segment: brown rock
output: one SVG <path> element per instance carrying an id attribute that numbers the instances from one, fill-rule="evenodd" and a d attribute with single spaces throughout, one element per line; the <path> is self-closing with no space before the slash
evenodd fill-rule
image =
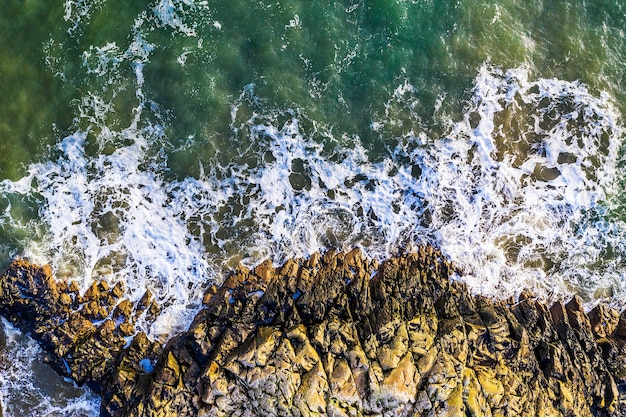
<path id="1" fill-rule="evenodd" d="M 89 301 L 98 301 L 100 297 L 100 291 L 96 282 L 93 282 L 93 283 L 87 290 L 83 295 L 83 299 L 88 302 Z"/>
<path id="2" fill-rule="evenodd" d="M 266 260 L 257 266 L 254 270 L 254 274 L 260 279 L 267 283 L 271 281 L 275 274 L 275 270 L 272 264 L 271 260 Z"/>
<path id="3" fill-rule="evenodd" d="M 72 304 L 72 300 L 70 296 L 66 293 L 62 293 L 59 297 L 59 301 L 58 301 L 61 306 L 68 307 Z"/>
<path id="4" fill-rule="evenodd" d="M 39 338 L 56 370 L 92 387 L 103 396 L 101 416 L 191 416 L 316 415 L 349 416 L 397 415 L 434 416 L 626 416 L 626 316 L 599 305 L 587 315 L 579 298 L 547 307 L 531 291 L 524 291 L 517 300 L 496 301 L 471 295 L 464 285 L 449 278 L 455 269 L 436 248 L 422 247 L 414 254 L 396 257 L 379 265 L 364 258 L 361 252 L 315 254 L 307 260 L 291 260 L 276 270 L 268 260 L 251 271 L 241 268 L 205 293 L 204 307 L 188 330 L 170 340 L 164 348 L 133 327 L 137 314 L 156 317 L 160 307 L 148 291 L 136 306 L 123 296 L 123 286 L 92 285 L 82 298 L 72 301 L 72 284 L 56 284 L 49 270 L 17 260 L 0 279 L 0 312 Z M 119 300 L 111 319 L 104 319 L 111 299 Z"/>
<path id="5" fill-rule="evenodd" d="M 143 295 L 137 305 L 137 309 L 141 311 L 147 309 L 150 305 L 152 301 L 152 294 L 150 290 L 148 289 Z"/>
<path id="6" fill-rule="evenodd" d="M 125 299 L 118 303 L 112 315 L 116 318 L 123 317 L 124 319 L 128 319 L 132 316 L 133 308 L 133 304 L 127 299 Z"/>
<path id="7" fill-rule="evenodd" d="M 71 293 L 78 294 L 79 290 L 80 292 L 80 288 L 78 285 L 75 281 L 71 281 L 68 286 L 68 291 Z"/>
<path id="8" fill-rule="evenodd" d="M 124 322 L 119 325 L 119 330 L 121 335 L 124 336 L 130 336 L 134 334 L 135 332 L 135 328 L 132 324 L 127 322 Z"/>
<path id="9" fill-rule="evenodd" d="M 164 384 L 172 386 L 178 386 L 181 376 L 181 372 L 179 364 L 177 360 L 170 351 L 166 356 L 166 360 L 161 371 L 158 376 L 158 380 Z"/>
<path id="10" fill-rule="evenodd" d="M 110 292 L 111 292 L 111 294 L 115 299 L 119 299 L 124 293 L 124 284 L 120 281 L 114 285 L 114 286 Z"/>

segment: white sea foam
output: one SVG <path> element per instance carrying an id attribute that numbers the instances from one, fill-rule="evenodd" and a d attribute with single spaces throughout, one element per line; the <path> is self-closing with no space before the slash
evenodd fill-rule
<path id="1" fill-rule="evenodd" d="M 68 29 L 68 33 L 73 34 L 80 27 L 82 20 L 89 20 L 94 11 L 99 9 L 104 4 L 106 0 L 65 0 L 64 5 L 64 21 L 71 22 L 72 26 Z"/>
<path id="2" fill-rule="evenodd" d="M 159 0 L 152 9 L 153 15 L 157 18 L 156 23 L 158 27 L 168 27 L 178 33 L 191 37 L 197 37 L 197 26 L 193 19 L 189 19 L 190 15 L 203 16 L 203 19 L 210 19 L 211 11 L 206 1 L 184 0 Z M 217 22 L 216 29 L 219 29 L 219 22 Z"/>
<path id="3" fill-rule="evenodd" d="M 370 124 L 389 150 L 387 157 L 373 156 L 362 141 L 320 125 L 296 109 L 268 109 L 250 84 L 233 104 L 231 116 L 232 155 L 228 163 L 203 160 L 199 176 L 175 180 L 168 176 L 168 149 L 184 150 L 170 144 L 160 107 L 145 89 L 144 69 L 157 46 L 147 41 L 152 30 L 167 28 L 183 36 L 196 36 L 196 25 L 187 19 L 189 9 L 208 7 L 205 2 L 165 0 L 137 16 L 128 45 L 108 43 L 86 47 L 82 55 L 85 72 L 107 80 L 101 91 L 86 92 L 76 107 L 81 129 L 62 139 L 47 161 L 31 164 L 24 179 L 0 183 L 0 191 L 9 201 L 38 206 L 40 221 L 21 219 L 20 210 L 10 203 L 0 217 L 2 227 L 15 229 L 26 255 L 39 263 L 51 263 L 58 277 L 75 279 L 85 289 L 96 279 L 123 281 L 133 302 L 149 290 L 164 308 L 156 323 L 140 320 L 137 327 L 162 340 L 187 326 L 199 308 L 204 287 L 222 279 L 221 270 L 239 261 L 251 266 L 268 257 L 278 264 L 290 257 L 306 257 L 319 250 L 359 247 L 380 260 L 425 242 L 439 246 L 463 271 L 459 277 L 476 292 L 499 297 L 515 296 L 522 288 L 532 288 L 545 298 L 564 297 L 577 292 L 591 304 L 602 297 L 619 306 L 626 307 L 626 280 L 624 276 L 626 225 L 611 213 L 617 178 L 623 175 L 617 164 L 618 147 L 625 141 L 619 115 L 607 93 L 593 94 L 581 83 L 552 79 L 532 79 L 524 67 L 504 71 L 486 64 L 480 69 L 461 118 L 443 115 L 445 96 L 440 96 L 433 108 L 440 136 L 415 116 L 418 89 L 407 79 L 391 93 L 384 116 Z M 108 121 L 116 119 L 115 94 L 129 87 L 126 75 L 131 68 L 136 96 L 125 127 L 111 126 Z M 22 415 L 10 407 L 7 381 L 18 381 L 12 372 L 20 372 L 24 385 L 32 384 L 35 375 L 25 365 L 0 370 L 0 395 L 8 415 Z M 33 401 L 64 415 L 78 415 L 96 404 L 87 395 L 61 406 L 43 394 L 44 399 Z M 65 2 L 73 23 L 90 14 L 82 2 Z M 31 341 L 7 351 L 38 354 Z M 194 50 L 190 47 L 181 57 L 181 66 Z M 392 136 L 391 131 L 408 131 L 401 137 Z M 407 112 L 413 124 L 407 127 Z"/>
<path id="4" fill-rule="evenodd" d="M 204 251 L 199 240 L 188 232 L 183 213 L 179 213 L 160 176 L 166 162 L 159 147 L 163 137 L 163 126 L 143 121 L 145 107 L 151 111 L 158 107 L 145 98 L 143 68 L 155 46 L 145 41 L 144 31 L 153 28 L 152 23 L 145 26 L 143 14 L 136 19 L 134 37 L 125 51 L 112 43 L 99 47 L 91 47 L 83 55 L 86 72 L 108 77 L 111 85 L 119 82 L 120 68 L 131 67 L 135 75 L 137 105 L 133 110 L 130 126 L 118 132 L 106 124 L 116 110 L 111 101 L 96 92 L 88 92 L 81 100 L 77 117 L 89 127 L 64 138 L 57 147 L 58 158 L 30 165 L 27 176 L 14 183 L 7 181 L 1 185 L 5 194 L 36 195 L 44 201 L 41 213 L 47 232 L 28 244 L 25 253 L 37 262 L 51 262 L 60 277 L 68 277 L 78 281 L 84 289 L 95 279 L 125 282 L 130 300 L 137 301 L 148 288 L 164 307 L 164 314 L 154 323 L 139 322 L 138 327 L 155 337 L 167 335 L 189 322 L 196 311 L 202 292 L 200 287 L 211 280 L 213 272 L 202 256 Z M 178 9 L 162 2 L 153 10 L 162 24 L 176 18 Z M 92 128 L 98 131 L 91 139 L 96 141 L 100 150 L 114 144 L 115 151 L 90 155 L 86 154 L 86 140 Z M 2 220 L 15 221 L 8 207 Z"/>
<path id="5" fill-rule="evenodd" d="M 387 160 L 369 163 L 367 150 L 357 141 L 329 156 L 321 144 L 309 139 L 299 126 L 301 116 L 296 112 L 262 116 L 256 114 L 234 130 L 248 133 L 259 150 L 257 169 L 229 165 L 229 191 L 247 206 L 243 214 L 227 222 L 233 229 L 245 218 L 252 218 L 258 229 L 250 240 L 254 244 L 241 246 L 243 254 L 253 246 L 249 261 L 269 253 L 277 263 L 290 256 L 306 256 L 323 247 L 336 246 L 343 249 L 356 245 L 364 246 L 372 256 L 383 258 L 415 243 L 428 242 L 436 244 L 465 271 L 462 278 L 477 292 L 502 297 L 516 294 L 521 288 L 530 287 L 549 298 L 579 292 L 587 301 L 613 294 L 612 302 L 624 303 L 623 257 L 624 223 L 610 216 L 610 200 L 614 192 L 617 150 L 624 137 L 617 112 L 606 93 L 595 98 L 582 84 L 552 79 L 529 80 L 525 68 L 504 71 L 485 65 L 480 71 L 462 121 L 442 121 L 451 126 L 447 136 L 433 140 L 424 132 L 410 132 Z M 400 100 L 415 89 L 407 82 L 396 90 L 393 100 Z M 378 130 L 395 120 L 375 121 Z M 203 193 L 186 189 L 201 202 Z M 269 149 L 273 161 L 261 162 Z M 275 120 L 289 120 L 278 126 Z"/>
<path id="6" fill-rule="evenodd" d="M 418 89 L 408 78 L 391 93 L 385 115 L 369 124 L 389 149 L 387 157 L 373 156 L 362 141 L 317 124 L 297 109 L 270 109 L 254 93 L 254 85 L 247 85 L 232 107 L 233 158 L 227 164 L 204 160 L 197 178 L 168 179 L 168 149 L 179 148 L 170 144 L 160 107 L 145 89 L 144 70 L 158 46 L 148 41 L 153 31 L 167 29 L 174 36 L 197 38 L 198 51 L 204 44 L 199 28 L 219 31 L 223 25 L 212 17 L 207 1 L 159 0 L 136 16 L 128 42 L 81 46 L 84 74 L 104 80 L 100 91 L 87 91 L 77 105 L 76 117 L 82 129 L 62 139 L 48 160 L 31 165 L 24 179 L 0 183 L 0 193 L 11 202 L 0 216 L 0 226 L 14 229 L 26 255 L 39 263 L 51 263 L 59 277 L 77 280 L 85 290 L 94 279 L 125 282 L 129 298 L 135 302 L 149 289 L 164 308 L 156 323 L 139 320 L 138 327 L 163 340 L 187 326 L 199 308 L 204 286 L 221 279 L 222 267 L 241 261 L 251 266 L 268 257 L 278 264 L 292 256 L 305 257 L 326 248 L 349 249 L 360 245 L 370 256 L 383 259 L 423 242 L 435 244 L 463 270 L 461 278 L 475 291 L 499 297 L 515 296 L 522 288 L 533 288 L 545 299 L 579 293 L 590 303 L 602 298 L 626 308 L 625 251 L 626 225 L 611 213 L 617 178 L 624 175 L 617 165 L 617 152 L 625 138 L 620 116 L 606 93 L 593 94 L 581 83 L 552 79 L 532 79 L 525 67 L 504 71 L 486 64 L 480 69 L 461 118 L 443 115 L 445 95 L 440 96 L 433 109 L 440 136 L 415 116 Z M 38 379 L 31 360 L 41 354 L 36 345 L 7 326 L 8 341 L 0 371 L 0 399 L 8 416 L 25 415 L 18 402 L 31 404 L 33 415 L 96 415 L 98 403 L 89 393 L 74 393 L 76 399 L 64 402 L 33 382 Z M 78 29 L 105 1 L 66 0 L 64 17 L 80 46 Z M 129 88 L 128 69 L 134 75 L 135 101 L 129 111 L 115 107 L 115 94 Z M 22 219 L 19 204 L 38 206 L 40 221 Z M 346 64 L 357 55 L 358 46 L 335 59 Z M 197 48 L 185 47 L 178 61 L 183 66 Z M 122 111 L 128 126 L 108 125 Z M 297 29 L 301 25 L 297 14 L 284 30 Z M 401 137 L 393 137 L 391 131 L 409 131 Z M 310 93 L 313 97 L 323 85 L 318 84 Z M 406 112 L 414 123 L 407 129 Z M 49 67 L 60 67 L 50 57 Z M 48 43 L 51 51 L 62 46 Z"/>
<path id="7" fill-rule="evenodd" d="M 462 121 L 446 121 L 451 126 L 447 136 L 432 140 L 425 132 L 412 132 L 397 140 L 388 158 L 373 163 L 358 138 L 335 137 L 328 131 L 304 132 L 299 124 L 306 118 L 295 110 L 254 112 L 241 123 L 240 106 L 244 101 L 261 104 L 250 85 L 233 108 L 233 133 L 245 137 L 248 144 L 228 166 L 207 160 L 201 177 L 166 182 L 167 156 L 161 148 L 168 142 L 162 126 L 144 122 L 143 64 L 148 60 L 116 51 L 135 68 L 139 104 L 130 127 L 117 133 L 102 126 L 112 109 L 93 95 L 81 107 L 99 129 L 98 143 L 116 143 L 116 151 L 89 156 L 84 149 L 87 132 L 77 132 L 60 142 L 58 159 L 31 165 L 28 176 L 15 183 L 4 182 L 5 192 L 39 196 L 45 202 L 40 213 L 48 231 L 46 238 L 31 242 L 26 252 L 36 260 L 53 263 L 58 275 L 78 279 L 85 289 L 95 278 L 125 281 L 131 300 L 138 300 L 148 288 L 165 308 L 157 322 L 138 325 L 156 338 L 185 327 L 196 312 L 204 285 L 221 278 L 218 273 L 231 256 L 251 265 L 268 256 L 278 263 L 292 256 L 307 256 L 320 249 L 362 247 L 372 256 L 383 259 L 420 242 L 436 243 L 464 272 L 462 278 L 476 291 L 495 296 L 515 295 L 523 286 L 533 288 L 548 297 L 578 292 L 588 300 L 613 294 L 615 303 L 625 299 L 622 276 L 624 224 L 607 216 L 616 170 L 616 155 L 623 133 L 608 96 L 593 97 L 582 84 L 555 80 L 530 81 L 524 68 L 504 72 L 486 65 L 480 71 Z M 410 100 L 415 88 L 407 82 L 398 87 L 391 100 Z M 395 120 L 389 118 L 373 122 L 379 132 Z M 334 152 L 325 151 L 325 141 L 333 142 Z"/>
<path id="8" fill-rule="evenodd" d="M 83 56 L 86 72 L 109 77 L 109 84 L 118 84 L 122 67 L 134 69 L 137 101 L 129 127 L 117 131 L 106 124 L 115 110 L 111 100 L 94 91 L 86 94 L 79 106 L 78 118 L 89 126 L 60 141 L 56 158 L 30 166 L 28 175 L 17 183 L 4 182 L 3 191 L 43 200 L 40 215 L 47 229 L 46 237 L 29 242 L 25 252 L 36 260 L 53 263 L 58 275 L 75 278 L 86 288 L 93 279 L 124 280 L 132 300 L 137 300 L 148 288 L 166 308 L 157 323 L 138 325 L 156 338 L 186 326 L 197 309 L 203 286 L 220 278 L 217 272 L 230 257 L 252 264 L 268 256 L 277 262 L 330 247 L 348 249 L 359 244 L 372 256 L 382 259 L 418 243 L 429 242 L 437 245 L 466 272 L 461 278 L 477 291 L 496 296 L 514 295 L 521 287 L 532 287 L 547 297 L 579 291 L 588 300 L 612 294 L 617 302 L 625 298 L 622 276 L 624 225 L 609 216 L 616 166 L 616 154 L 623 135 L 617 112 L 605 94 L 595 97 L 580 83 L 544 79 L 530 80 L 524 68 L 502 71 L 485 64 L 475 80 L 473 93 L 461 120 L 439 119 L 440 126 L 450 126 L 446 136 L 433 139 L 421 122 L 402 138 L 384 136 L 387 126 L 399 126 L 391 105 L 412 111 L 417 90 L 408 79 L 392 93 L 386 116 L 370 124 L 389 145 L 389 157 L 373 161 L 358 138 L 338 136 L 325 127 L 300 128 L 306 117 L 296 110 L 266 110 L 249 85 L 232 108 L 232 134 L 245 137 L 245 145 L 227 166 L 205 160 L 200 177 L 166 181 L 168 139 L 163 125 L 147 121 L 144 113 L 158 114 L 158 106 L 145 96 L 143 70 L 156 46 L 146 41 L 148 32 L 166 26 L 184 36 L 195 36 L 194 25 L 186 20 L 187 11 L 207 4 L 169 0 L 156 3 L 150 13 L 140 13 L 134 24 L 134 34 L 126 50 L 114 43 L 86 48 Z M 90 134 L 102 149 L 113 143 L 115 150 L 89 155 L 85 147 Z M 241 103 L 247 102 L 258 110 L 242 118 Z M 435 106 L 437 115 L 445 99 L 442 95 Z M 2 221 L 14 220 L 8 208 Z"/>
<path id="9" fill-rule="evenodd" d="M 2 318 L 3 336 L 5 343 L 0 354 L 0 399 L 4 415 L 9 416 L 37 417 L 41 416 L 60 417 L 89 417 L 98 415 L 100 404 L 100 398 L 90 391 L 76 387 L 72 382 L 67 381 L 55 374 L 53 370 L 46 364 L 42 362 L 43 353 L 36 342 L 20 333 Z M 45 384 L 36 383 L 36 381 L 45 381 Z"/>
<path id="10" fill-rule="evenodd" d="M 200 293 L 199 286 L 204 284 L 212 275 L 211 269 L 202 258 L 203 249 L 197 239 L 189 234 L 184 220 L 173 203 L 166 186 L 155 172 L 140 169 L 146 161 L 145 137 L 139 141 L 129 135 L 132 145 L 118 148 L 113 154 L 89 158 L 84 153 L 85 134 L 78 133 L 64 139 L 59 146 L 63 154 L 58 160 L 31 166 L 29 176 L 22 181 L 29 183 L 36 178 L 38 192 L 47 202 L 42 212 L 49 227 L 50 246 L 45 246 L 40 260 L 53 261 L 59 275 L 77 279 L 86 287 L 95 279 L 124 280 L 132 300 L 138 300 L 147 288 L 151 289 L 156 298 L 166 306 L 164 317 L 147 330 L 155 336 L 173 331 L 168 324 L 187 323 L 193 312 L 185 310 L 186 305 L 197 301 Z M 173 323 L 167 323 L 168 312 L 177 320 Z M 31 248 L 31 255 L 37 260 L 37 250 Z M 152 131 L 141 131 L 142 136 L 150 136 Z M 169 298 L 176 300 L 175 305 L 168 305 Z M 51 255 L 50 247 L 57 248 Z"/>
<path id="11" fill-rule="evenodd" d="M 617 112 L 606 95 L 594 97 L 581 84 L 556 80 L 528 81 L 527 71 L 521 68 L 503 72 L 485 65 L 476 79 L 473 97 L 463 120 L 455 124 L 448 137 L 422 147 L 398 149 L 407 154 L 423 173 L 414 187 L 431 219 L 427 227 L 419 232 L 432 236 L 445 253 L 467 271 L 466 281 L 479 292 L 497 296 L 515 295 L 523 287 L 535 288 L 546 297 L 579 293 L 589 300 L 606 294 L 607 289 L 616 293 L 615 301 L 622 304 L 625 298 L 622 269 L 623 255 L 618 249 L 611 258 L 605 252 L 619 247 L 625 236 L 624 224 L 616 219 L 608 220 L 609 200 L 614 193 L 617 148 L 624 139 Z"/>

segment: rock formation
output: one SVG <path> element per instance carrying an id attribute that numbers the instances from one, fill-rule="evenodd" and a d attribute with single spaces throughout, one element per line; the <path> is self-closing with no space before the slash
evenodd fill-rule
<path id="1" fill-rule="evenodd" d="M 36 338 L 48 353 L 48 361 L 61 374 L 88 385 L 103 396 L 101 416 L 495 416 L 626 416 L 626 315 L 601 305 L 586 314 L 579 298 L 548 307 L 528 291 L 515 300 L 496 301 L 470 294 L 465 285 L 450 278 L 454 269 L 437 250 L 425 246 L 416 253 L 393 258 L 379 265 L 358 252 L 317 254 L 306 260 L 291 260 L 276 269 L 267 261 L 251 271 L 241 267 L 220 285 L 212 287 L 205 293 L 204 306 L 187 331 L 176 336 L 163 347 L 149 340 L 144 333 L 135 333 L 134 321 L 141 314 L 159 314 L 148 293 L 136 306 L 126 300 L 121 283 L 110 289 L 105 283 L 95 283 L 85 294 L 80 294 L 74 284 L 54 281 L 49 267 L 38 267 L 17 259 L 0 278 L 0 313 Z"/>

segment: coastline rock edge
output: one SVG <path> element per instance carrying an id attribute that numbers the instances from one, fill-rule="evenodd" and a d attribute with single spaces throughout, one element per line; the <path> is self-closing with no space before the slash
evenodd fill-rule
<path id="1" fill-rule="evenodd" d="M 363 256 L 358 249 L 344 253 L 315 254 L 308 259 L 292 259 L 276 269 L 267 261 L 250 270 L 240 267 L 220 285 L 207 289 L 203 307 L 187 330 L 169 340 L 165 346 L 151 340 L 142 332 L 137 333 L 134 324 L 140 315 L 158 317 L 159 307 L 148 292 L 135 306 L 124 297 L 124 286 L 95 283 L 82 295 L 74 283 L 54 280 L 51 269 L 16 259 L 0 277 L 0 313 L 39 342 L 46 353 L 46 359 L 57 372 L 89 387 L 102 396 L 101 416 L 396 416 L 626 416 L 626 315 L 600 304 L 587 314 L 579 297 L 549 307 L 527 290 L 516 300 L 494 300 L 471 294 L 464 284 L 450 279 L 454 268 L 437 249 L 422 246 L 415 253 L 394 257 L 380 264 Z"/>

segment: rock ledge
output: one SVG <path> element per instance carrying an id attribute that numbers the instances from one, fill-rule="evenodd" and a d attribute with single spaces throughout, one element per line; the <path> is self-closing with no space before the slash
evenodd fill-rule
<path id="1" fill-rule="evenodd" d="M 393 258 L 381 264 L 365 258 L 360 251 L 314 255 L 308 260 L 294 259 L 276 269 L 267 261 L 251 271 L 241 267 L 220 286 L 211 287 L 205 294 L 203 307 L 186 333 L 179 334 L 163 346 L 136 332 L 134 324 L 140 315 L 158 316 L 158 306 L 148 292 L 136 306 L 127 300 L 122 284 L 111 288 L 104 282 L 96 283 L 82 295 L 75 284 L 55 281 L 50 269 L 16 259 L 0 278 L 0 313 L 37 339 L 47 353 L 47 359 L 57 372 L 89 386 L 103 396 L 101 416 L 504 416 L 626 416 L 626 315 L 601 305 L 587 314 L 577 296 L 565 304 L 545 305 L 528 291 L 517 300 L 496 301 L 470 294 L 465 285 L 450 279 L 454 269 L 435 248 L 423 247 L 415 253 Z"/>

